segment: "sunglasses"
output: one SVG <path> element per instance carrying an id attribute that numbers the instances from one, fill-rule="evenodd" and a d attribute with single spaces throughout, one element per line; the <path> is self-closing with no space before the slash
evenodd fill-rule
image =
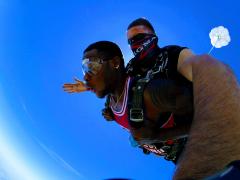
<path id="1" fill-rule="evenodd" d="M 140 43 L 144 41 L 146 40 L 144 39 L 146 39 L 153 36 L 153 34 L 141 33 L 138 34 L 133 37 L 129 39 L 128 40 L 128 44 L 131 45 L 132 45 L 136 43 Z"/>
<path id="2" fill-rule="evenodd" d="M 105 61 L 109 59 L 99 59 L 91 60 L 88 58 L 85 59 L 83 59 L 82 62 L 82 67 L 83 75 L 87 74 L 86 73 L 94 75 L 98 74 L 100 71 L 104 62 Z"/>

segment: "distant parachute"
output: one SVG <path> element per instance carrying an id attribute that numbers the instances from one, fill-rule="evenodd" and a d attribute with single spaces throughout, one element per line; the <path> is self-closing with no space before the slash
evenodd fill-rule
<path id="1" fill-rule="evenodd" d="M 220 48 L 224 46 L 227 46 L 231 40 L 228 29 L 222 26 L 219 26 L 214 28 L 210 31 L 209 36 L 211 40 L 212 47 L 208 53 L 209 55 L 215 46 L 215 48 Z"/>

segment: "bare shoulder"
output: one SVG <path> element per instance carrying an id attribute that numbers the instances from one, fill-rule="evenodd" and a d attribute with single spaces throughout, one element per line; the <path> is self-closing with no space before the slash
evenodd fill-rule
<path id="1" fill-rule="evenodd" d="M 194 59 L 195 54 L 189 49 L 183 49 L 180 53 L 178 60 L 177 69 L 179 73 L 180 73 L 186 78 L 191 81 L 192 81 L 192 68 L 191 64 L 193 57 Z"/>
<path id="2" fill-rule="evenodd" d="M 192 81 L 193 77 L 193 65 L 195 68 L 198 67 L 205 66 L 207 67 L 213 65 L 215 65 L 211 67 L 217 68 L 215 67 L 221 66 L 224 64 L 218 60 L 207 54 L 199 55 L 195 55 L 192 51 L 188 49 L 183 49 L 185 50 L 182 50 L 179 56 L 177 68 L 179 73 L 180 73 L 186 78 L 191 81 Z"/>

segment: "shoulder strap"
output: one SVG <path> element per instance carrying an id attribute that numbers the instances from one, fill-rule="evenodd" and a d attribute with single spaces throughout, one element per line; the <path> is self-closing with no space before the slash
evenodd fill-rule
<path id="1" fill-rule="evenodd" d="M 143 96 L 144 90 L 146 85 L 150 79 L 143 78 L 138 80 L 137 80 L 135 84 L 133 85 L 131 91 L 132 89 L 132 97 L 128 99 L 130 100 L 128 101 L 132 101 L 128 103 L 129 107 L 129 122 L 130 126 L 137 128 L 141 127 L 143 124 L 144 119 L 143 104 Z"/>
<path id="2" fill-rule="evenodd" d="M 133 83 L 133 85 L 130 90 L 132 90 L 131 97 L 132 98 L 129 98 L 128 108 L 129 110 L 129 123 L 131 127 L 137 128 L 142 127 L 144 122 L 143 100 L 143 96 L 144 90 L 148 82 L 155 77 L 155 75 L 162 71 L 164 64 L 162 64 L 164 58 L 166 59 L 168 56 L 165 55 L 166 51 L 160 53 L 156 60 L 156 62 L 152 69 L 148 70 L 148 71 L 145 77 L 142 78 L 136 77 L 135 83 Z"/>

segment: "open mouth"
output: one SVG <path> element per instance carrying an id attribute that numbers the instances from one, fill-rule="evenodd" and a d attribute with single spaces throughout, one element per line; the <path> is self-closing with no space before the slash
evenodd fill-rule
<path id="1" fill-rule="evenodd" d="M 96 90 L 92 88 L 90 88 L 90 91 L 94 93 L 96 92 Z"/>
<path id="2" fill-rule="evenodd" d="M 87 86 L 89 90 L 90 91 L 94 93 L 97 91 L 92 87 L 88 85 Z"/>
<path id="3" fill-rule="evenodd" d="M 87 85 L 88 90 L 94 93 L 96 93 L 96 89 L 89 84 L 90 83 L 85 82 L 86 87 Z"/>

